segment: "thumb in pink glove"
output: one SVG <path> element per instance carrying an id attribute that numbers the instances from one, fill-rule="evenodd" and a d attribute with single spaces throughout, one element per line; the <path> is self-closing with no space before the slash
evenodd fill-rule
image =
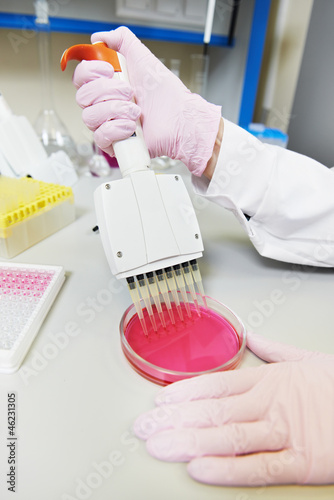
<path id="1" fill-rule="evenodd" d="M 77 88 L 77 102 L 83 109 L 83 119 L 88 128 L 94 131 L 94 140 L 101 149 L 113 155 L 112 143 L 130 136 L 135 131 L 135 122 L 140 113 L 144 136 L 151 158 L 164 155 L 183 161 L 192 173 L 198 176 L 202 175 L 212 155 L 221 121 L 221 108 L 208 102 L 196 94 L 192 94 L 174 74 L 169 71 L 129 29 L 121 27 L 113 31 L 96 33 L 91 36 L 92 43 L 102 41 L 126 57 L 131 87 L 113 78 L 113 69 L 108 63 L 101 61 L 83 61 L 76 68 L 73 79 L 74 83 Z M 130 101 L 134 93 L 136 98 L 137 106 Z"/>
<path id="2" fill-rule="evenodd" d="M 248 346 L 261 358 L 282 361 L 257 367 L 206 375 L 175 383 L 163 389 L 156 398 L 157 408 L 139 417 L 133 426 L 137 436 L 146 440 L 149 453 L 160 460 L 189 462 L 187 468 L 191 477 L 205 483 L 230 486 L 236 485 L 249 486 L 276 484 L 326 484 L 334 482 L 334 424 L 334 356 L 314 354 L 281 344 L 268 342 L 253 334 L 249 334 Z"/>

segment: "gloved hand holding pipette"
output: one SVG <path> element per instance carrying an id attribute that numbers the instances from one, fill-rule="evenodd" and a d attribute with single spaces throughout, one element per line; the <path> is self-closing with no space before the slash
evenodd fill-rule
<path id="1" fill-rule="evenodd" d="M 113 78 L 113 69 L 108 63 L 101 61 L 83 61 L 76 68 L 73 81 L 77 89 L 77 101 L 83 109 L 83 118 L 88 127 L 94 131 L 94 139 L 101 148 L 113 155 L 112 142 L 131 136 L 135 128 L 135 121 L 140 113 L 145 140 L 151 158 L 164 155 L 181 160 L 193 174 L 193 184 L 197 193 L 233 212 L 247 233 L 252 243 L 261 255 L 279 260 L 307 265 L 334 266 L 334 241 L 328 228 L 334 227 L 334 208 L 333 204 L 334 176 L 330 170 L 316 161 L 286 149 L 262 143 L 246 131 L 222 117 L 220 107 L 206 101 L 198 95 L 191 93 L 176 76 L 169 71 L 127 28 L 122 27 L 112 31 L 92 34 L 92 42 L 103 41 L 111 48 L 125 55 L 132 87 Z M 131 102 L 132 95 L 136 96 L 137 105 Z"/>
<path id="2" fill-rule="evenodd" d="M 219 106 L 209 103 L 199 96 L 190 92 L 176 76 L 171 73 L 127 28 L 123 27 L 111 32 L 103 32 L 92 35 L 92 42 L 103 41 L 110 47 L 125 56 L 132 88 L 123 82 L 120 84 L 112 79 L 114 72 L 111 65 L 102 61 L 84 61 L 77 66 L 73 80 L 77 89 L 77 102 L 83 109 L 83 121 L 94 133 L 94 140 L 101 149 L 113 155 L 112 143 L 128 137 L 136 130 L 136 120 L 140 114 L 145 139 L 151 158 L 164 155 L 183 161 L 192 173 L 199 176 L 203 173 L 212 154 L 221 121 L 221 111 Z M 135 93 L 137 105 L 130 100 Z"/>
<path id="3" fill-rule="evenodd" d="M 79 105 L 83 107 L 83 120 L 95 133 L 94 138 L 101 148 L 113 154 L 111 143 L 131 135 L 140 112 L 145 138 L 151 157 L 163 155 L 182 160 L 195 176 L 193 180 L 197 193 L 234 212 L 260 255 L 283 261 L 315 266 L 334 267 L 334 176 L 332 171 L 314 160 L 278 147 L 263 144 L 236 125 L 220 117 L 220 108 L 194 95 L 149 52 L 129 30 L 120 28 L 112 32 L 94 34 L 91 42 L 104 41 L 110 47 L 125 55 L 137 105 L 130 102 L 133 93 L 129 86 L 114 85 L 112 68 L 100 61 L 84 61 L 77 66 L 74 77 Z M 334 404 L 334 357 L 310 353 L 262 340 L 249 333 L 248 347 L 261 358 L 275 364 L 195 378 L 168 386 L 157 397 L 158 408 L 138 419 L 135 425 L 136 434 L 147 441 L 148 449 L 152 455 L 163 460 L 189 462 L 188 471 L 193 478 L 206 483 L 226 485 L 301 484 L 325 484 L 334 482 L 333 462 Z"/>
<path id="4" fill-rule="evenodd" d="M 175 383 L 163 389 L 156 397 L 157 408 L 139 417 L 134 427 L 137 436 L 147 441 L 147 449 L 156 458 L 167 461 L 189 462 L 187 468 L 191 477 L 204 483 L 233 486 L 239 485 L 250 486 L 269 484 L 328 484 L 334 482 L 333 459 L 334 423 L 334 356 L 300 350 L 283 344 L 274 343 L 254 334 L 248 334 L 248 346 L 256 355 L 272 364 L 203 376 Z"/>

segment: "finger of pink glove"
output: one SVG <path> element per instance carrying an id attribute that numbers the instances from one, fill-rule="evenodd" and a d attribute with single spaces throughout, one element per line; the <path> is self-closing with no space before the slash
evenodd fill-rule
<path id="1" fill-rule="evenodd" d="M 288 450 L 283 450 L 277 452 L 261 453 L 235 457 L 205 457 L 193 459 L 187 466 L 187 471 L 192 478 L 203 483 L 222 486 L 256 486 L 276 484 L 289 484 L 299 482 L 301 465 L 296 455 Z"/>
<path id="2" fill-rule="evenodd" d="M 94 43 L 101 41 L 107 44 L 111 48 L 119 52 L 126 57 L 127 57 L 129 50 L 134 50 L 136 46 L 140 45 L 144 47 L 139 40 L 129 29 L 125 27 L 121 27 L 117 29 L 110 31 L 103 31 L 92 34 L 91 38 L 91 42 Z"/>
<path id="3" fill-rule="evenodd" d="M 119 119 L 115 120 L 111 120 L 104 123 L 94 132 L 94 140 L 100 149 L 105 150 L 109 147 L 115 142 L 121 140 L 126 139 L 132 135 L 135 131 L 136 127 L 136 122 L 128 119 Z"/>
<path id="4" fill-rule="evenodd" d="M 156 396 L 155 401 L 157 405 L 202 399 L 218 398 L 235 394 L 241 394 L 252 388 L 262 376 L 262 367 L 256 368 L 251 368 L 215 373 L 196 377 L 177 382 L 163 388 Z"/>
<path id="5" fill-rule="evenodd" d="M 263 451 L 275 451 L 283 449 L 286 444 L 286 430 L 281 429 L 279 425 L 264 421 L 256 421 L 254 422 L 229 424 L 218 427 L 182 429 L 180 430 L 166 430 L 153 435 L 147 441 L 146 447 L 149 453 L 155 458 L 166 461 L 188 461 L 194 458 L 204 456 L 229 456 L 242 455 L 248 453 L 255 453 Z"/>
<path id="6" fill-rule="evenodd" d="M 93 104 L 110 100 L 130 101 L 133 96 L 133 90 L 126 82 L 122 81 L 104 78 L 99 78 L 83 85 L 77 90 L 76 97 L 77 104 L 81 107 L 84 108 Z"/>
<path id="7" fill-rule="evenodd" d="M 257 356 L 267 362 L 274 362 L 297 361 L 321 358 L 330 358 L 333 356 L 322 353 L 310 351 L 298 348 L 297 347 L 274 341 L 267 339 L 260 335 L 249 332 L 247 334 L 247 347 Z"/>
<path id="8" fill-rule="evenodd" d="M 251 422 L 262 418 L 262 406 L 258 404 L 254 404 L 252 393 L 247 393 L 241 395 L 231 396 L 227 398 L 202 400 L 188 402 L 171 405 L 160 406 L 146 413 L 139 416 L 134 423 L 134 431 L 138 438 L 144 439 L 163 430 L 171 429 L 192 428 L 200 428 L 217 427 L 228 423 L 239 422 Z"/>
<path id="9" fill-rule="evenodd" d="M 132 102 L 124 101 L 115 101 L 108 104 L 105 102 L 92 105 L 85 108 L 82 113 L 82 118 L 85 124 L 89 129 L 94 131 L 103 124 L 103 123 L 113 119 L 126 119 L 132 122 L 136 121 L 140 116 L 140 108 Z"/>
<path id="10" fill-rule="evenodd" d="M 83 60 L 75 68 L 72 80 L 74 85 L 78 90 L 82 85 L 102 77 L 111 79 L 114 74 L 114 69 L 110 63 L 103 61 L 94 61 L 96 60 L 89 61 Z"/>

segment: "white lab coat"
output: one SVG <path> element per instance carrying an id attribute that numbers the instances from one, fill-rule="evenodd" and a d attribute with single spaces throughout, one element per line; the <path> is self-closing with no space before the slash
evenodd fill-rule
<path id="1" fill-rule="evenodd" d="M 313 266 L 334 267 L 334 168 L 330 169 L 307 157 L 277 146 L 264 144 L 247 132 L 231 122 L 224 120 L 224 133 L 220 153 L 212 180 L 208 181 L 205 177 L 193 178 L 194 190 L 200 195 L 232 211 L 242 225 L 256 249 L 263 256 L 282 261 Z"/>

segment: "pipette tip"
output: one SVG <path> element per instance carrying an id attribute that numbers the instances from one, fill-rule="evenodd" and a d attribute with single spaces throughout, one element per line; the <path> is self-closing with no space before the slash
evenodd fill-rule
<path id="1" fill-rule="evenodd" d="M 187 262 L 144 274 L 140 274 L 135 277 L 127 278 L 128 286 L 145 334 L 147 337 L 149 330 L 146 324 L 143 312 L 145 307 L 150 321 L 151 326 L 154 332 L 158 332 L 160 327 L 167 328 L 169 324 L 176 325 L 176 317 L 182 321 L 185 321 L 184 312 L 185 309 L 187 318 L 192 319 L 192 309 L 195 309 L 199 318 L 201 315 L 201 308 L 198 299 L 200 297 L 206 309 L 208 308 L 205 296 L 200 273 L 198 266 L 197 261 L 194 259 Z M 176 308 L 177 316 L 174 314 L 174 307 Z M 167 309 L 168 316 L 164 316 Z M 159 317 L 158 323 L 155 319 Z M 195 285 L 197 289 L 199 293 L 195 290 Z M 190 308 L 190 303 L 194 306 Z"/>
<path id="2" fill-rule="evenodd" d="M 175 319 L 171 305 L 170 307 L 167 307 L 167 311 L 172 324 L 175 325 Z"/>
<path id="3" fill-rule="evenodd" d="M 148 337 L 148 332 L 145 320 L 144 318 L 140 318 L 139 315 L 138 315 L 142 328 L 146 337 Z"/>

